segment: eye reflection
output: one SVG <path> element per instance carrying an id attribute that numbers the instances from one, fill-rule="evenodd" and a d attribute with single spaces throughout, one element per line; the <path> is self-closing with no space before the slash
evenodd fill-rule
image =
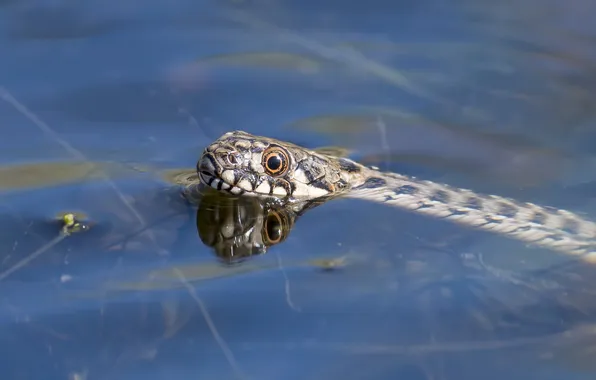
<path id="1" fill-rule="evenodd" d="M 284 240 L 286 235 L 289 233 L 289 225 L 288 221 L 284 219 L 283 214 L 279 213 L 276 211 L 271 211 L 267 216 L 265 220 L 263 231 L 263 239 L 266 244 L 271 245 L 276 244 Z"/>
<path id="2" fill-rule="evenodd" d="M 224 262 L 231 263 L 242 261 L 252 256 L 265 253 L 269 247 L 281 243 L 286 239 L 302 209 L 285 207 L 269 203 L 259 198 L 251 197 L 235 197 L 206 187 L 200 199 L 196 217 L 197 229 L 200 238 L 203 243 L 213 249 L 216 255 Z"/>

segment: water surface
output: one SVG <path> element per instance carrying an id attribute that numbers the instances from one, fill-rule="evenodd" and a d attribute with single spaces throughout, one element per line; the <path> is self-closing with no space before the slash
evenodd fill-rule
<path id="1" fill-rule="evenodd" d="M 387 379 L 592 379 L 595 371 L 591 354 L 595 348 L 593 268 L 552 252 L 369 202 L 345 199 L 323 204 L 291 220 L 281 242 L 254 254 L 238 262 L 215 254 L 220 231 L 230 231 L 230 220 L 241 220 L 235 228 L 260 235 L 269 211 L 249 202 L 220 205 L 189 203 L 171 181 L 173 173 L 192 170 L 204 146 L 227 131 L 239 129 L 312 147 L 340 147 L 359 162 L 479 191 L 576 210 L 596 219 L 594 196 L 596 138 L 593 113 L 596 32 L 590 19 L 594 6 L 586 1 L 471 2 L 315 1 L 310 0 L 65 2 L 61 1 L 0 1 L 0 164 L 1 286 L 0 295 L 0 374 L 7 379 Z M 90 229 L 61 239 L 59 217 L 64 212 L 78 212 Z"/>

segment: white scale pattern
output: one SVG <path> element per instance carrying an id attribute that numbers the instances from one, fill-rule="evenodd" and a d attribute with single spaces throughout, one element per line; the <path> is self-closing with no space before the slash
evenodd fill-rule
<path id="1" fill-rule="evenodd" d="M 446 185 L 429 181 L 420 181 L 414 178 L 392 173 L 368 172 L 386 181 L 385 185 L 371 188 L 353 189 L 344 195 L 348 197 L 377 202 L 430 216 L 447 220 L 463 225 L 496 233 L 567 254 L 577 256 L 586 261 L 596 263 L 596 223 L 585 219 L 578 215 L 566 210 L 557 210 L 530 203 L 521 204 L 515 200 L 494 195 L 482 195 L 467 189 L 459 189 Z M 481 207 L 477 208 L 470 207 L 466 204 L 471 197 L 481 200 Z M 515 216 L 506 216 L 501 213 L 504 204 L 515 210 Z M 444 192 L 447 202 L 442 202 L 432 198 L 438 191 Z M 403 186 L 410 186 L 417 190 L 412 192 L 396 191 Z M 544 221 L 540 223 L 533 221 L 537 213 L 545 216 Z M 565 230 L 565 225 L 573 223 L 574 233 Z"/>

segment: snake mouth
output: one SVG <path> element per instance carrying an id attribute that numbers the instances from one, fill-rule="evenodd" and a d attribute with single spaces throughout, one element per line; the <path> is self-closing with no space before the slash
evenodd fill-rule
<path id="1" fill-rule="evenodd" d="M 291 188 L 290 185 L 284 182 L 264 177 L 259 177 L 250 173 L 246 173 L 240 168 L 231 166 L 221 162 L 212 152 L 206 151 L 197 163 L 197 172 L 201 183 L 214 189 L 220 191 L 224 191 L 234 195 L 240 195 L 267 198 L 287 198 Z"/>
<path id="2" fill-rule="evenodd" d="M 245 193 L 245 190 L 241 189 L 242 188 L 227 183 L 223 180 L 207 172 L 201 171 L 200 170 L 199 174 L 201 182 L 210 187 L 219 191 L 225 191 L 235 195 L 241 195 Z"/>
<path id="3" fill-rule="evenodd" d="M 217 168 L 214 157 L 211 154 L 205 153 L 198 162 L 197 166 L 197 170 L 201 182 L 206 185 L 218 191 L 224 191 L 236 195 L 244 194 L 247 191 L 231 183 L 229 183 L 222 179 L 217 173 Z"/>

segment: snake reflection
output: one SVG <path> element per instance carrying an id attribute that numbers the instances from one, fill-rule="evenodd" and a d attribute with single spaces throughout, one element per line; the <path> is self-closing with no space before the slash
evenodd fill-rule
<path id="1" fill-rule="evenodd" d="M 309 201 L 291 205 L 283 205 L 273 202 L 268 202 L 260 198 L 231 196 L 211 189 L 205 189 L 199 201 L 196 217 L 196 222 L 198 234 L 202 242 L 213 250 L 217 256 L 225 262 L 232 263 L 240 262 L 252 256 L 263 254 L 271 247 L 285 241 L 288 237 L 298 218 L 308 210 L 318 206 L 321 202 Z"/>

